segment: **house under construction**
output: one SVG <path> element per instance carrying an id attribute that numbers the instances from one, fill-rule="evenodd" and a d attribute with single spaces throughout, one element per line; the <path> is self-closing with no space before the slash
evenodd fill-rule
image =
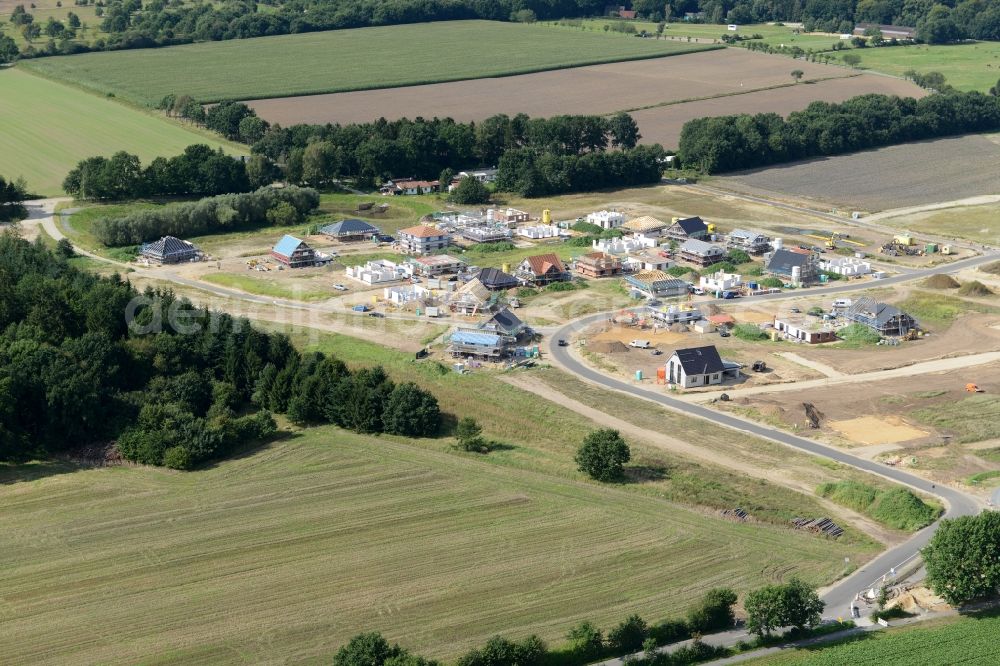
<path id="1" fill-rule="evenodd" d="M 885 337 L 902 337 L 917 328 L 917 323 L 913 317 L 891 305 L 876 301 L 869 297 L 861 297 L 855 301 L 844 315 L 849 321 L 862 324 Z"/>

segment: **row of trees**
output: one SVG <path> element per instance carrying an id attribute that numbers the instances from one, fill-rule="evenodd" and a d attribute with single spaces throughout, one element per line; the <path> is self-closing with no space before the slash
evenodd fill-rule
<path id="1" fill-rule="evenodd" d="M 605 633 L 589 621 L 582 622 L 568 631 L 566 647 L 558 651 L 551 650 L 534 634 L 518 642 L 495 635 L 482 647 L 470 651 L 457 660 L 458 666 L 539 666 L 552 663 L 591 663 L 607 657 L 628 655 L 643 650 L 646 658 L 640 662 L 667 666 L 693 664 L 726 654 L 725 650 L 707 645 L 697 639 L 701 635 L 733 628 L 736 622 L 734 607 L 737 601 L 737 594 L 729 588 L 716 588 L 708 591 L 683 620 L 669 620 L 651 626 L 638 615 L 631 615 Z M 791 627 L 800 631 L 817 626 L 824 605 L 814 590 L 795 577 L 784 584 L 769 585 L 748 593 L 745 601 L 748 628 L 762 638 L 769 637 L 776 628 Z M 430 666 L 436 664 L 387 641 L 378 632 L 368 632 L 356 636 L 338 650 L 333 660 L 334 666 Z M 657 653 L 657 647 L 692 637 L 696 638 L 693 644 L 667 653 Z"/>
<path id="2" fill-rule="evenodd" d="M 319 206 L 319 194 L 313 189 L 291 186 L 278 189 L 267 187 L 248 193 L 219 195 L 192 202 L 184 202 L 146 210 L 139 210 L 124 217 L 99 219 L 94 226 L 94 234 L 105 245 L 111 247 L 129 246 L 158 239 L 166 235 L 182 237 L 257 227 L 265 225 L 288 226 L 302 222 L 308 214 Z"/>
<path id="3" fill-rule="evenodd" d="M 122 457 L 137 462 L 185 469 L 228 453 L 235 445 L 270 435 L 275 427 L 271 412 L 285 413 L 296 423 L 330 422 L 361 432 L 384 432 L 423 437 L 438 432 L 441 416 L 434 396 L 412 384 L 394 385 L 380 367 L 349 371 L 342 362 L 319 354 L 299 354 L 284 335 L 257 331 L 245 320 L 196 308 L 167 291 L 138 292 L 119 276 L 99 277 L 70 266 L 65 258 L 7 232 L 0 237 L 0 460 L 20 461 L 116 440 Z"/>
<path id="4" fill-rule="evenodd" d="M 684 166 L 697 168 L 709 174 L 756 167 L 823 155 L 829 155 L 918 140 L 957 134 L 1000 129 L 1000 98 L 977 92 L 951 92 L 932 95 L 920 100 L 873 94 L 856 97 L 841 103 L 814 102 L 802 111 L 791 113 L 786 120 L 774 113 L 748 114 L 695 119 L 684 124 L 677 157 Z"/>
<path id="5" fill-rule="evenodd" d="M 27 216 L 27 212 L 23 203 L 27 196 L 27 186 L 23 179 L 17 179 L 9 181 L 0 175 L 0 223 L 20 220 Z"/>
<path id="6" fill-rule="evenodd" d="M 180 155 L 172 157 L 157 157 L 144 168 L 137 156 L 121 151 L 109 157 L 97 156 L 80 161 L 64 180 L 62 189 L 79 199 L 112 200 L 130 199 L 153 196 L 184 195 L 208 196 L 225 193 L 246 192 L 273 182 L 278 173 L 274 165 L 263 156 L 256 156 L 246 161 L 226 155 L 221 149 L 215 150 L 205 144 L 191 145 Z"/>

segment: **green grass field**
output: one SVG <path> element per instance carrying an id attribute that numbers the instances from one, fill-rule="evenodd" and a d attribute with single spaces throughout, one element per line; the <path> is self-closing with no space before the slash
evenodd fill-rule
<path id="1" fill-rule="evenodd" d="M 390 87 L 525 73 L 589 64 L 655 57 L 697 50 L 704 46 L 650 40 L 626 39 L 595 33 L 558 32 L 531 25 L 481 21 L 446 22 L 367 28 L 196 44 L 166 48 L 97 53 L 41 59 L 25 62 L 22 66 L 105 93 L 109 92 L 138 103 L 154 105 L 168 94 L 189 94 L 202 101 L 274 97 Z"/>
<path id="2" fill-rule="evenodd" d="M 919 233 L 929 233 L 952 238 L 962 238 L 979 243 L 993 244 L 1000 243 L 1000 227 L 995 223 L 1000 217 L 1000 204 L 984 204 L 984 205 L 960 207 L 939 211 L 890 218 L 883 221 L 888 224 Z M 994 138 L 1000 143 L 1000 135 Z"/>
<path id="3" fill-rule="evenodd" d="M 0 135 L 0 173 L 9 178 L 24 176 L 32 193 L 58 196 L 64 176 L 82 159 L 96 155 L 109 155 L 118 150 L 126 150 L 147 161 L 156 156 L 180 154 L 187 145 L 202 143 L 226 147 L 236 154 L 238 147 L 207 134 L 187 128 L 173 122 L 31 74 L 18 68 L 0 70 L 0 113 L 5 125 Z"/>
<path id="4" fill-rule="evenodd" d="M 1000 631 L 1000 613 L 993 611 L 987 613 L 941 619 L 902 628 L 864 634 L 835 645 L 822 645 L 804 649 L 782 651 L 776 655 L 747 662 L 756 666 L 842 666 L 848 664 L 877 664 L 881 666 L 909 666 L 913 664 L 940 666 L 959 664 L 970 666 L 992 666 L 1000 661 L 1000 644 L 995 640 Z"/>
<path id="5" fill-rule="evenodd" d="M 985 92 L 1000 80 L 1000 42 L 973 42 L 954 45 L 919 45 L 900 47 L 857 49 L 852 52 L 861 57 L 861 67 L 898 76 L 911 69 L 921 73 L 936 71 L 944 75 L 948 83 L 961 90 L 977 90 Z"/>

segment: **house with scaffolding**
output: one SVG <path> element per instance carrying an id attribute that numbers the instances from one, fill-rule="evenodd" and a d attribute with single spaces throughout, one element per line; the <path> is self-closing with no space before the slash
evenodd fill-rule
<path id="1" fill-rule="evenodd" d="M 884 337 L 903 337 L 919 326 L 913 317 L 892 305 L 864 296 L 854 301 L 844 315 L 847 320 L 864 325 Z"/>

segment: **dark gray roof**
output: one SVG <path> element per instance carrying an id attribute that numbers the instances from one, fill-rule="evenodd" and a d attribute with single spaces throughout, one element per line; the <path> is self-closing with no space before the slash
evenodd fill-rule
<path id="1" fill-rule="evenodd" d="M 319 230 L 323 235 L 337 236 L 350 235 L 373 234 L 379 233 L 380 230 L 367 222 L 359 219 L 346 219 L 324 226 Z"/>
<path id="2" fill-rule="evenodd" d="M 510 310 L 505 308 L 496 313 L 492 318 L 482 324 L 480 328 L 489 328 L 500 331 L 509 335 L 515 335 L 525 328 L 523 322 L 515 315 Z"/>
<path id="3" fill-rule="evenodd" d="M 165 236 L 159 240 L 147 244 L 142 248 L 142 252 L 156 255 L 166 257 L 191 253 L 195 251 L 194 246 L 173 236 Z"/>
<path id="4" fill-rule="evenodd" d="M 780 272 L 790 273 L 793 267 L 805 268 L 808 264 L 810 260 L 810 255 L 808 255 L 784 249 L 777 249 L 772 255 L 767 265 L 768 270 Z"/>
<path id="5" fill-rule="evenodd" d="M 707 226 L 701 218 L 696 216 L 697 217 L 678 219 L 676 223 L 687 235 L 691 235 L 692 233 L 707 232 Z"/>
<path id="6" fill-rule="evenodd" d="M 489 289 L 500 289 L 516 287 L 520 284 L 515 277 L 499 269 L 493 268 L 484 268 L 477 275 L 478 279 Z"/>
<path id="7" fill-rule="evenodd" d="M 848 310 L 847 314 L 848 318 L 853 319 L 857 317 L 862 317 L 868 319 L 873 319 L 878 326 L 886 325 L 893 318 L 899 316 L 910 316 L 897 308 L 889 304 L 877 301 L 867 296 L 864 296 L 857 299 Z"/>
<path id="8" fill-rule="evenodd" d="M 674 352 L 678 359 L 686 375 L 697 375 L 719 373 L 725 369 L 717 349 L 712 345 L 702 347 L 679 349 Z"/>

